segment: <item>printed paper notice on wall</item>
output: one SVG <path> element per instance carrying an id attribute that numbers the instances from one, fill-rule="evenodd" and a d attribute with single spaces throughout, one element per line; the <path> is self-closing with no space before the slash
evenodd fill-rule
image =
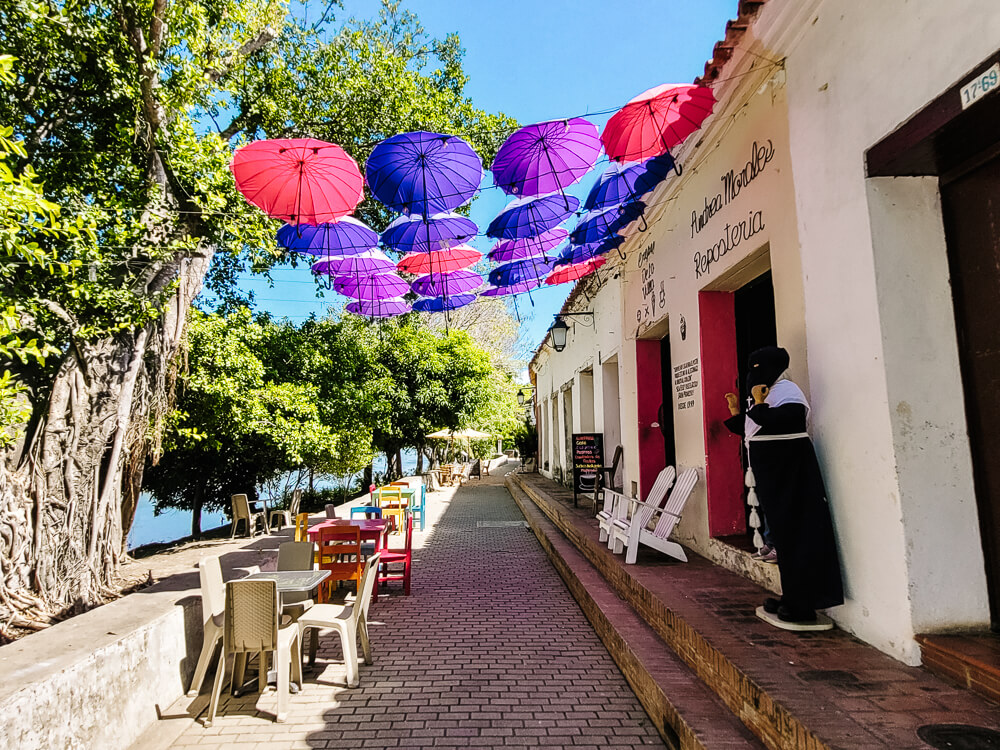
<path id="1" fill-rule="evenodd" d="M 961 88 L 960 94 L 963 109 L 967 108 L 978 101 L 987 94 L 1000 87 L 1000 63 L 996 63 L 987 71 L 977 76 L 972 80 Z"/>

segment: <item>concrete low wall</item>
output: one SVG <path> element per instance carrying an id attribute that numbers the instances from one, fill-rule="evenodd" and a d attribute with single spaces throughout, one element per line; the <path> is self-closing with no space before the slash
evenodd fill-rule
<path id="1" fill-rule="evenodd" d="M 185 693 L 202 645 L 202 620 L 198 573 L 188 565 L 186 572 L 171 575 L 155 585 L 31 635 L 0 648 L 0 748 L 91 750 L 126 750 L 165 709 Z M 273 557 L 279 536 L 247 540 L 244 548 L 222 555 L 224 578 L 241 577 Z M 218 553 L 210 549 L 188 551 L 195 562 L 199 556 Z"/>

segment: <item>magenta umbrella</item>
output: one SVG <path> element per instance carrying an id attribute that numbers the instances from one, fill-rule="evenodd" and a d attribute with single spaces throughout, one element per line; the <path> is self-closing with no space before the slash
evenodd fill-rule
<path id="1" fill-rule="evenodd" d="M 471 292 L 482 286 L 483 280 L 479 274 L 468 270 L 458 270 L 453 272 L 443 273 L 433 273 L 418 277 L 411 285 L 412 290 L 419 295 L 429 297 L 446 297 L 450 295 Z"/>
<path id="2" fill-rule="evenodd" d="M 364 276 L 337 276 L 333 278 L 333 287 L 335 291 L 346 296 L 361 300 L 378 300 L 401 296 L 409 291 L 409 285 L 395 273 L 383 273 Z"/>
<path id="3" fill-rule="evenodd" d="M 535 196 L 558 192 L 578 181 L 593 168 L 600 152 L 601 144 L 596 125 L 581 117 L 539 123 L 523 127 L 513 133 L 501 146 L 492 165 L 494 183 L 506 193 L 519 196 Z"/>
<path id="4" fill-rule="evenodd" d="M 481 292 L 479 296 L 490 297 L 495 296 L 514 295 L 528 292 L 538 287 L 541 283 L 541 279 L 530 279 L 511 284 L 500 286 L 490 286 Z"/>
<path id="5" fill-rule="evenodd" d="M 505 262 L 543 255 L 560 244 L 567 239 L 569 233 L 565 228 L 557 227 L 534 237 L 512 240 L 505 240 L 498 242 L 488 254 L 489 259 L 498 262 Z"/>
<path id="6" fill-rule="evenodd" d="M 404 300 L 397 298 L 375 300 L 357 300 L 346 304 L 346 310 L 351 313 L 365 317 L 382 318 L 396 316 L 410 311 L 410 307 Z"/>
<path id="7" fill-rule="evenodd" d="M 362 253 L 345 256 L 327 256 L 313 264 L 311 268 L 314 274 L 324 274 L 332 276 L 363 275 L 391 272 L 397 268 L 395 262 L 379 250 L 370 250 Z"/>

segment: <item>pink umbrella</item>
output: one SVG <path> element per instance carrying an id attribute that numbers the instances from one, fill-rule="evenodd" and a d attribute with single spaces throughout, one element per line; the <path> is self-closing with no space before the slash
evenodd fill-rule
<path id="1" fill-rule="evenodd" d="M 592 273 L 605 264 L 606 260 L 604 257 L 599 257 L 580 263 L 560 267 L 545 277 L 545 284 L 554 285 L 576 280 Z"/>
<path id="2" fill-rule="evenodd" d="M 460 245 L 449 249 L 426 252 L 414 252 L 407 255 L 395 265 L 399 271 L 414 274 L 426 274 L 432 272 L 448 272 L 462 269 L 472 265 L 482 259 L 482 254 L 467 245 Z"/>
<path id="3" fill-rule="evenodd" d="M 687 84 L 664 84 L 648 90 L 632 99 L 609 119 L 601 135 L 606 154 L 613 160 L 621 162 L 641 160 L 662 154 L 682 142 L 692 133 L 700 128 L 703 122 L 713 111 L 715 100 L 714 92 L 710 88 Z"/>
<path id="4" fill-rule="evenodd" d="M 304 138 L 255 141 L 237 150 L 230 165 L 238 188 L 248 201 L 272 217 L 281 219 L 291 224 L 317 225 L 326 222 L 332 222 L 352 212 L 363 197 L 363 179 L 356 163 L 340 146 L 313 139 Z"/>

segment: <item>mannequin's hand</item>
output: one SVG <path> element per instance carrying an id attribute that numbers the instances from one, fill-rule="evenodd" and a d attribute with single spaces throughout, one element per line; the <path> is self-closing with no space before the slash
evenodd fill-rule
<path id="1" fill-rule="evenodd" d="M 770 389 L 765 385 L 756 385 L 750 390 L 755 404 L 760 404 L 764 402 Z"/>
<path id="2" fill-rule="evenodd" d="M 726 393 L 725 396 L 728 407 L 732 416 L 737 416 L 739 413 L 739 403 L 738 396 L 734 393 Z"/>

